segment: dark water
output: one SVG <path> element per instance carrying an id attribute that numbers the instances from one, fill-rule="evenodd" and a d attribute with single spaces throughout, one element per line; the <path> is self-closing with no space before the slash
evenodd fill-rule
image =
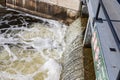
<path id="1" fill-rule="evenodd" d="M 33 17 L 27 16 L 25 13 L 19 12 L 12 10 L 4 8 L 0 8 L 0 29 L 3 28 L 8 28 L 12 26 L 13 27 L 28 27 L 28 25 L 31 25 L 29 24 L 40 22 L 38 23 L 43 23 L 47 24 L 49 22 L 44 22 L 43 20 L 37 19 Z"/>
<path id="2" fill-rule="evenodd" d="M 94 66 L 92 53 L 92 49 L 90 48 L 84 48 L 83 52 L 84 50 L 84 74 L 85 80 L 95 80 L 95 75 Z"/>

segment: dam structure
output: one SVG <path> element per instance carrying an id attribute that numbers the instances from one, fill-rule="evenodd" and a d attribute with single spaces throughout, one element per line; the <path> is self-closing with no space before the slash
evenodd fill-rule
<path id="1" fill-rule="evenodd" d="M 0 0 L 0 4 L 3 6 L 0 6 L 0 63 L 0 80 L 120 80 L 120 22 L 120 0 Z"/>
<path id="2" fill-rule="evenodd" d="M 58 18 L 56 19 L 61 19 L 62 17 L 62 20 L 66 20 L 66 18 L 76 19 L 78 17 L 80 5 L 78 4 L 80 4 L 80 0 L 76 0 L 72 1 L 72 0 L 71 1 L 67 0 L 6 0 L 6 6 L 16 9 L 18 9 L 26 12 L 32 14 L 44 17 L 51 18 L 51 17 L 55 19 Z M 70 20 L 69 21 L 70 23 Z"/>
<path id="3" fill-rule="evenodd" d="M 0 74 L 0 79 L 3 80 L 56 80 L 84 80 L 84 76 L 83 47 L 82 43 L 83 33 L 82 35 L 84 28 L 81 24 L 81 20 L 79 17 L 80 1 L 78 0 L 73 1 L 55 0 L 45 0 L 3 0 L 3 2 L 1 1 L 0 3 L 4 5 L 5 5 L 5 7 L 1 7 L 0 10 L 0 42 Z M 71 3 L 75 3 L 73 4 L 71 6 Z"/>

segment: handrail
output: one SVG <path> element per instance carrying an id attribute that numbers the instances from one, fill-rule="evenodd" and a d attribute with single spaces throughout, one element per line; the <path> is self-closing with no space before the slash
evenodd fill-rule
<path id="1" fill-rule="evenodd" d="M 99 20 L 98 15 L 99 17 L 100 7 L 102 7 L 102 9 L 107 20 L 107 21 L 112 33 L 117 45 L 120 52 L 120 41 L 118 36 L 115 30 L 112 22 L 111 21 L 106 9 L 104 5 L 102 0 L 99 0 L 98 6 L 96 14 L 95 20 Z"/>

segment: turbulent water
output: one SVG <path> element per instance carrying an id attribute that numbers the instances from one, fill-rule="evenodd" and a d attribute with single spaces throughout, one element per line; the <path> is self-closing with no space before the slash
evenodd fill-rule
<path id="1" fill-rule="evenodd" d="M 66 26 L 56 21 L 52 20 L 45 19 L 36 17 L 37 19 L 34 18 L 29 15 L 22 13 L 21 13 L 8 9 L 6 14 L 3 15 L 0 19 L 0 62 L 0 80 L 59 80 L 62 68 L 61 64 L 58 62 L 61 60 L 63 52 L 64 52 L 66 44 L 64 40 L 65 35 L 66 31 Z M 1 28 L 1 27 L 3 27 L 5 28 Z"/>

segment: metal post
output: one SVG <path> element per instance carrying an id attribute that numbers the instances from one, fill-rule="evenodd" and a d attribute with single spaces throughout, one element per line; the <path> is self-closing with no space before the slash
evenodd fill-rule
<path id="1" fill-rule="evenodd" d="M 99 20 L 100 22 L 101 19 L 99 17 L 100 8 L 101 6 L 100 1 L 99 1 L 96 14 L 92 24 L 94 27 L 95 22 Z"/>
<path id="2" fill-rule="evenodd" d="M 100 4 L 102 8 L 106 18 L 109 25 L 112 33 L 117 45 L 119 50 L 120 50 L 120 41 L 117 34 L 111 21 L 106 9 L 102 1 L 103 0 L 100 0 Z"/>
<path id="3" fill-rule="evenodd" d="M 100 6 L 101 6 L 99 1 L 97 10 L 96 14 L 95 19 L 98 20 L 98 18 L 100 10 Z"/>

